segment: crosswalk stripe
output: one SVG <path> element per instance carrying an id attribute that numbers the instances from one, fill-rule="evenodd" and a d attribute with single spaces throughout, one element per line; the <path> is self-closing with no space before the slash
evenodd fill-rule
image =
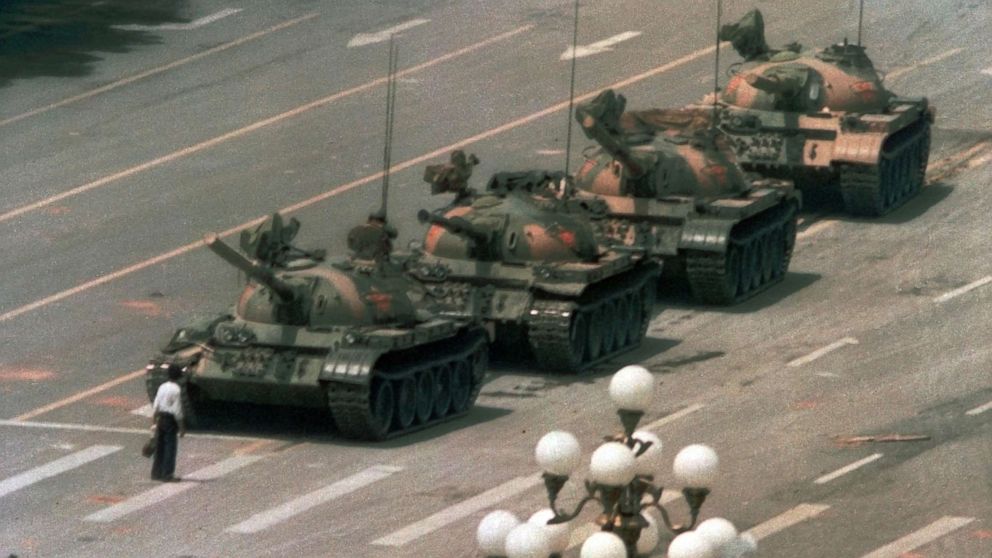
<path id="1" fill-rule="evenodd" d="M 975 518 L 952 517 L 946 516 L 925 527 L 878 549 L 864 556 L 863 558 L 897 558 L 905 553 L 909 552 L 952 532 L 974 521 Z"/>
<path id="2" fill-rule="evenodd" d="M 777 516 L 758 525 L 747 531 L 756 540 L 760 540 L 784 530 L 794 525 L 814 517 L 831 507 L 829 505 L 817 504 L 801 504 Z"/>
<path id="3" fill-rule="evenodd" d="M 403 470 L 401 467 L 378 465 L 364 470 L 351 476 L 299 497 L 274 508 L 254 515 L 241 523 L 232 526 L 226 529 L 227 532 L 247 534 L 258 532 L 295 516 L 317 506 L 383 479 Z"/>
<path id="4" fill-rule="evenodd" d="M 481 494 L 449 507 L 422 520 L 372 542 L 373 545 L 392 546 L 401 546 L 476 512 L 490 507 L 508 498 L 516 495 L 542 483 L 542 478 L 540 473 L 528 476 L 516 478 Z"/>
<path id="5" fill-rule="evenodd" d="M 862 459 L 817 478 L 814 482 L 816 484 L 824 484 L 842 476 L 883 457 L 883 453 L 876 453 L 863 459 Z"/>
<path id="6" fill-rule="evenodd" d="M 38 482 L 68 471 L 121 450 L 122 446 L 94 445 L 75 453 L 63 457 L 8 478 L 0 482 L 0 497 L 31 485 Z"/>
<path id="7" fill-rule="evenodd" d="M 163 484 L 116 504 L 94 513 L 84 518 L 86 521 L 103 522 L 109 522 L 154 505 L 193 488 L 200 482 L 217 479 L 259 460 L 263 456 L 249 455 L 238 455 L 201 469 L 183 477 L 184 482 Z"/>
<path id="8" fill-rule="evenodd" d="M 697 403 L 661 418 L 641 427 L 642 430 L 652 431 L 662 426 L 702 409 L 705 405 Z"/>
<path id="9" fill-rule="evenodd" d="M 130 411 L 131 414 L 147 417 L 152 417 L 153 413 L 153 404 L 149 403 L 137 408 Z"/>

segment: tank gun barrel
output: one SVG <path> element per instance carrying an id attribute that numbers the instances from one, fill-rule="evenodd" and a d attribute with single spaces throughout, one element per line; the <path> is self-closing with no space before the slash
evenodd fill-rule
<path id="1" fill-rule="evenodd" d="M 458 235 L 466 236 L 477 243 L 488 243 L 490 236 L 486 229 L 479 227 L 464 219 L 459 217 L 450 218 L 435 214 L 421 208 L 417 215 L 419 222 L 440 226 L 452 233 Z"/>
<path id="2" fill-rule="evenodd" d="M 745 80 L 748 84 L 756 88 L 769 93 L 787 96 L 794 96 L 801 88 L 801 81 L 796 77 L 772 75 L 768 76 L 754 73 L 746 74 Z"/>
<path id="3" fill-rule="evenodd" d="M 635 157 L 619 132 L 619 120 L 625 106 L 625 98 L 621 95 L 615 95 L 613 91 L 608 89 L 589 102 L 578 104 L 575 109 L 575 118 L 588 138 L 596 142 L 607 152 L 626 167 L 632 177 L 639 177 L 645 175 L 646 169 Z"/>
<path id="4" fill-rule="evenodd" d="M 251 278 L 272 290 L 284 302 L 291 302 L 297 298 L 296 289 L 289 283 L 275 276 L 274 272 L 266 266 L 253 262 L 222 241 L 216 233 L 209 233 L 203 237 L 206 246 L 225 261 L 247 274 Z"/>

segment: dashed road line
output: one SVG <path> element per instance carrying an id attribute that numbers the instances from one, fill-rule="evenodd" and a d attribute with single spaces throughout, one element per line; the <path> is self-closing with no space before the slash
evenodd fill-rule
<path id="1" fill-rule="evenodd" d="M 128 31 L 186 31 L 196 29 L 238 13 L 243 9 L 226 8 L 215 13 L 197 19 L 187 23 L 170 23 L 154 25 L 128 24 L 112 26 L 113 28 Z"/>
<path id="2" fill-rule="evenodd" d="M 992 401 L 989 402 L 972 409 L 968 410 L 965 414 L 969 416 L 975 416 L 992 409 Z"/>
<path id="3" fill-rule="evenodd" d="M 123 375 L 117 378 L 80 392 L 55 402 L 43 406 L 17 416 L 12 419 L 15 421 L 25 421 L 40 415 L 71 404 L 141 376 L 145 374 L 145 369 L 143 368 Z"/>
<path id="4" fill-rule="evenodd" d="M 147 78 L 246 43 L 306 21 L 318 17 L 320 13 L 312 13 L 286 21 L 268 28 L 189 56 L 139 73 L 65 99 L 1 120 L 0 127 L 33 116 L 89 98 L 137 81 Z"/>
<path id="5" fill-rule="evenodd" d="M 85 449 L 34 468 L 4 480 L 0 482 L 0 497 L 1 497 L 41 481 L 76 468 L 121 450 L 122 446 L 100 445 L 94 445 Z"/>
<path id="6" fill-rule="evenodd" d="M 124 434 L 138 434 L 147 436 L 150 431 L 146 428 L 114 427 L 88 424 L 74 423 L 36 422 L 14 419 L 16 420 L 0 420 L 0 426 L 42 429 L 79 431 Z M 244 441 L 252 442 L 269 439 L 265 438 L 237 435 L 202 433 L 187 433 L 186 436 L 192 438 Z"/>
<path id="7" fill-rule="evenodd" d="M 257 130 L 283 121 L 350 96 L 372 89 L 387 82 L 388 77 L 381 77 L 313 101 L 276 115 L 165 155 L 35 202 L 8 211 L 0 215 L 0 222 L 6 221 L 56 202 L 106 185 L 139 173 L 188 156 L 248 134 Z M 534 28 L 534 25 L 526 25 L 434 58 L 422 63 L 400 71 L 394 75 L 397 79 L 476 51 Z"/>
<path id="8" fill-rule="evenodd" d="M 183 476 L 182 482 L 163 484 L 116 504 L 85 517 L 85 521 L 102 522 L 110 522 L 160 503 L 197 486 L 199 482 L 214 480 L 260 460 L 263 456 L 237 455 Z"/>
<path id="9" fill-rule="evenodd" d="M 904 554 L 909 552 L 950 533 L 974 521 L 976 518 L 953 517 L 945 516 L 925 527 L 863 556 L 863 558 L 898 558 Z"/>
<path id="10" fill-rule="evenodd" d="M 146 268 L 168 260 L 204 246 L 203 240 L 199 240 L 168 252 L 134 264 L 39 300 L 0 314 L 0 322 L 6 321 Z M 573 104 L 585 101 L 599 94 L 600 88 L 576 97 L 572 101 L 566 100 L 526 116 L 390 167 L 390 172 L 394 173 L 450 153 L 454 150 L 459 149 L 530 123 L 546 116 L 566 109 Z M 606 86 L 617 90 L 679 67 L 713 52 L 716 48 L 712 46 L 695 51 L 680 58 Z M 381 178 L 384 172 L 378 172 L 336 187 L 323 193 L 279 210 L 283 214 L 294 212 Z M 221 138 L 229 138 L 246 132 L 242 129 L 178 152 L 114 175 L 114 180 L 179 157 L 179 153 L 188 154 L 194 150 L 205 149 L 210 144 L 219 143 Z M 222 239 L 262 223 L 268 217 L 260 217 L 231 228 L 219 234 Z M 80 191 L 97 187 L 99 181 L 106 182 L 110 178 L 104 178 L 59 196 L 72 195 Z M 520 33 L 534 26 L 524 26 L 508 33 Z M 36 206 L 46 205 L 54 200 L 49 199 Z M 412 68 L 398 73 L 397 76 L 414 70 Z M 13 211 L 20 212 L 31 210 L 22 208 Z M 261 127 L 262 123 L 255 123 L 254 127 Z M 4 216 L 0 214 L 0 221 L 4 220 Z M 491 42 L 500 37 L 492 37 Z M 458 53 L 451 53 L 450 58 Z M 270 119 L 264 123 L 272 123 Z M 505 38 L 508 34 L 499 36 Z"/>
<path id="11" fill-rule="evenodd" d="M 987 75 L 992 76 L 992 67 L 988 67 L 990 68 L 982 69 L 980 73 Z"/>
<path id="12" fill-rule="evenodd" d="M 852 337 L 846 337 L 812 352 L 805 356 L 790 361 L 787 365 L 790 367 L 798 367 L 809 363 L 816 360 L 829 353 L 848 345 L 858 345 L 858 340 Z"/>
<path id="13" fill-rule="evenodd" d="M 574 47 L 570 47 L 560 56 L 560 60 L 570 60 L 573 58 L 581 58 L 593 55 L 612 51 L 615 45 L 639 36 L 643 33 L 639 31 L 627 31 L 599 41 L 586 45 L 581 45 Z"/>
<path id="14" fill-rule="evenodd" d="M 897 79 L 903 75 L 919 68 L 925 66 L 944 60 L 963 51 L 963 48 L 954 48 L 949 50 L 922 60 L 921 61 L 906 67 L 895 70 L 885 75 L 885 79 L 888 80 Z"/>
<path id="15" fill-rule="evenodd" d="M 379 465 L 371 467 L 353 475 L 266 511 L 254 515 L 243 522 L 225 529 L 228 532 L 246 534 L 250 534 L 266 529 L 320 505 L 386 478 L 404 469 L 400 467 Z"/>
<path id="16" fill-rule="evenodd" d="M 153 414 L 153 404 L 149 403 L 137 408 L 130 411 L 130 414 L 151 418 Z"/>
<path id="17" fill-rule="evenodd" d="M 435 531 L 478 511 L 491 507 L 506 499 L 539 485 L 543 482 L 540 474 L 518 477 L 476 496 L 449 507 L 426 518 L 376 540 L 372 544 L 382 546 L 401 546 Z"/>
<path id="18" fill-rule="evenodd" d="M 883 453 L 876 453 L 872 455 L 829 473 L 818 478 L 813 482 L 816 484 L 825 484 L 848 473 L 852 472 L 883 457 Z"/>
<path id="19" fill-rule="evenodd" d="M 641 429 L 651 431 L 682 418 L 699 410 L 705 407 L 705 405 L 697 403 L 656 420 L 643 426 Z"/>
<path id="20" fill-rule="evenodd" d="M 430 22 L 432 20 L 417 18 L 374 33 L 360 33 L 355 35 L 347 44 L 348 49 L 386 41 L 392 36 L 401 32 Z"/>
<path id="21" fill-rule="evenodd" d="M 983 286 L 992 282 L 992 275 L 989 275 L 961 287 L 948 292 L 934 298 L 934 303 L 942 303 L 975 289 Z"/>
<path id="22" fill-rule="evenodd" d="M 756 540 L 760 540 L 768 537 L 786 529 L 792 526 L 815 517 L 827 510 L 831 506 L 822 504 L 801 504 L 777 516 L 758 525 L 747 531 Z"/>
<path id="23" fill-rule="evenodd" d="M 797 239 L 801 240 L 817 234 L 822 231 L 835 226 L 838 222 L 837 220 L 823 219 L 812 224 L 804 230 L 800 232 L 796 235 Z"/>

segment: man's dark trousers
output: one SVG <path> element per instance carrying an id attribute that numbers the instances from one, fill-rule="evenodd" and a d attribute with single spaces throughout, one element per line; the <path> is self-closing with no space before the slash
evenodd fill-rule
<path id="1" fill-rule="evenodd" d="M 174 416 L 169 413 L 160 413 L 157 420 L 156 429 L 156 445 L 152 467 L 151 476 L 152 480 L 164 480 L 173 476 L 176 464 L 178 436 L 178 424 Z"/>

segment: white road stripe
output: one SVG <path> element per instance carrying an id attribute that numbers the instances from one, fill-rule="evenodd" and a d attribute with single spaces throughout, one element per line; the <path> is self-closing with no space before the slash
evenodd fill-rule
<path id="1" fill-rule="evenodd" d="M 815 480 L 815 484 L 824 484 L 842 476 L 883 457 L 883 453 L 876 453 L 872 455 L 829 473 L 820 477 Z"/>
<path id="2" fill-rule="evenodd" d="M 129 413 L 150 418 L 153 414 L 153 405 L 150 403 L 142 406 L 138 408 L 131 410 Z"/>
<path id="3" fill-rule="evenodd" d="M 224 476 L 243 467 L 260 460 L 263 456 L 253 455 L 237 455 L 183 476 L 183 482 L 175 483 L 166 483 L 85 517 L 85 521 L 106 522 L 113 521 L 161 502 L 197 486 L 197 482 L 210 481 Z"/>
<path id="4" fill-rule="evenodd" d="M 636 37 L 642 34 L 640 31 L 627 31 L 600 41 L 595 42 L 588 45 L 582 45 L 575 47 L 570 47 L 560 56 L 560 60 L 569 60 L 573 58 L 580 58 L 611 51 L 613 46 L 619 43 Z"/>
<path id="5" fill-rule="evenodd" d="M 263 530 L 293 517 L 310 509 L 345 495 L 388 477 L 404 469 L 400 467 L 377 465 L 364 470 L 351 476 L 336 482 L 271 509 L 254 515 L 243 522 L 225 529 L 228 532 L 248 534 Z"/>
<path id="6" fill-rule="evenodd" d="M 946 516 L 923 528 L 899 539 L 864 556 L 863 558 L 897 558 L 902 555 L 954 531 L 974 521 L 974 518 L 952 517 Z"/>
<path id="7" fill-rule="evenodd" d="M 640 428 L 641 429 L 651 431 L 695 412 L 705 407 L 705 405 L 697 403 L 668 415 L 652 422 Z"/>
<path id="8" fill-rule="evenodd" d="M 186 31 L 195 29 L 204 26 L 242 11 L 241 9 L 227 8 L 213 14 L 199 18 L 188 23 L 173 23 L 154 25 L 144 25 L 136 24 L 116 25 L 111 27 L 116 29 L 128 31 Z"/>
<path id="9" fill-rule="evenodd" d="M 992 76 L 992 67 L 991 67 L 981 70 L 982 75 L 983 74 Z"/>
<path id="10" fill-rule="evenodd" d="M 992 282 L 992 275 L 989 275 L 961 287 L 948 292 L 934 299 L 934 302 L 941 303 L 961 295 Z"/>
<path id="11" fill-rule="evenodd" d="M 974 416 L 982 413 L 991 409 L 992 409 L 992 401 L 984 404 L 980 406 L 967 411 L 965 414 L 970 416 Z"/>
<path id="12" fill-rule="evenodd" d="M 0 497 L 21 489 L 46 479 L 68 471 L 86 464 L 90 462 L 121 450 L 122 446 L 94 445 L 80 451 L 55 460 L 43 465 L 6 479 L 0 482 Z"/>
<path id="13" fill-rule="evenodd" d="M 819 349 L 803 357 L 798 358 L 788 363 L 788 366 L 793 367 L 798 367 L 813 361 L 831 352 L 848 345 L 858 345 L 858 340 L 849 336 Z"/>
<path id="14" fill-rule="evenodd" d="M 784 530 L 794 525 L 815 517 L 831 507 L 829 505 L 815 504 L 801 504 L 794 508 L 758 525 L 747 531 L 756 540 L 760 540 Z"/>
<path id="15" fill-rule="evenodd" d="M 401 546 L 428 534 L 478 511 L 488 508 L 506 499 L 516 495 L 542 483 L 542 479 L 540 474 L 518 477 L 488 491 L 449 507 L 424 519 L 376 540 L 371 544 L 385 546 Z"/>
<path id="16" fill-rule="evenodd" d="M 961 52 L 965 49 L 962 48 L 954 48 L 923 60 L 910 66 L 895 70 L 885 75 L 885 80 L 890 80 L 895 79 L 909 72 L 924 66 L 932 64 L 943 60 Z"/>
<path id="17" fill-rule="evenodd" d="M 347 48 L 352 48 L 382 42 L 389 40 L 390 36 L 412 28 L 418 26 L 428 23 L 430 19 L 419 19 L 419 18 L 373 33 L 360 33 L 354 36 L 347 44 Z"/>
<path id="18" fill-rule="evenodd" d="M 149 429 L 145 428 L 110 427 L 97 425 L 69 423 L 37 422 L 0 419 L 0 426 L 5 426 L 59 430 L 67 430 L 95 432 L 149 435 Z M 247 441 L 253 441 L 270 440 L 265 438 L 246 436 L 204 433 L 188 433 L 186 437 L 195 438 L 228 440 Z"/>

